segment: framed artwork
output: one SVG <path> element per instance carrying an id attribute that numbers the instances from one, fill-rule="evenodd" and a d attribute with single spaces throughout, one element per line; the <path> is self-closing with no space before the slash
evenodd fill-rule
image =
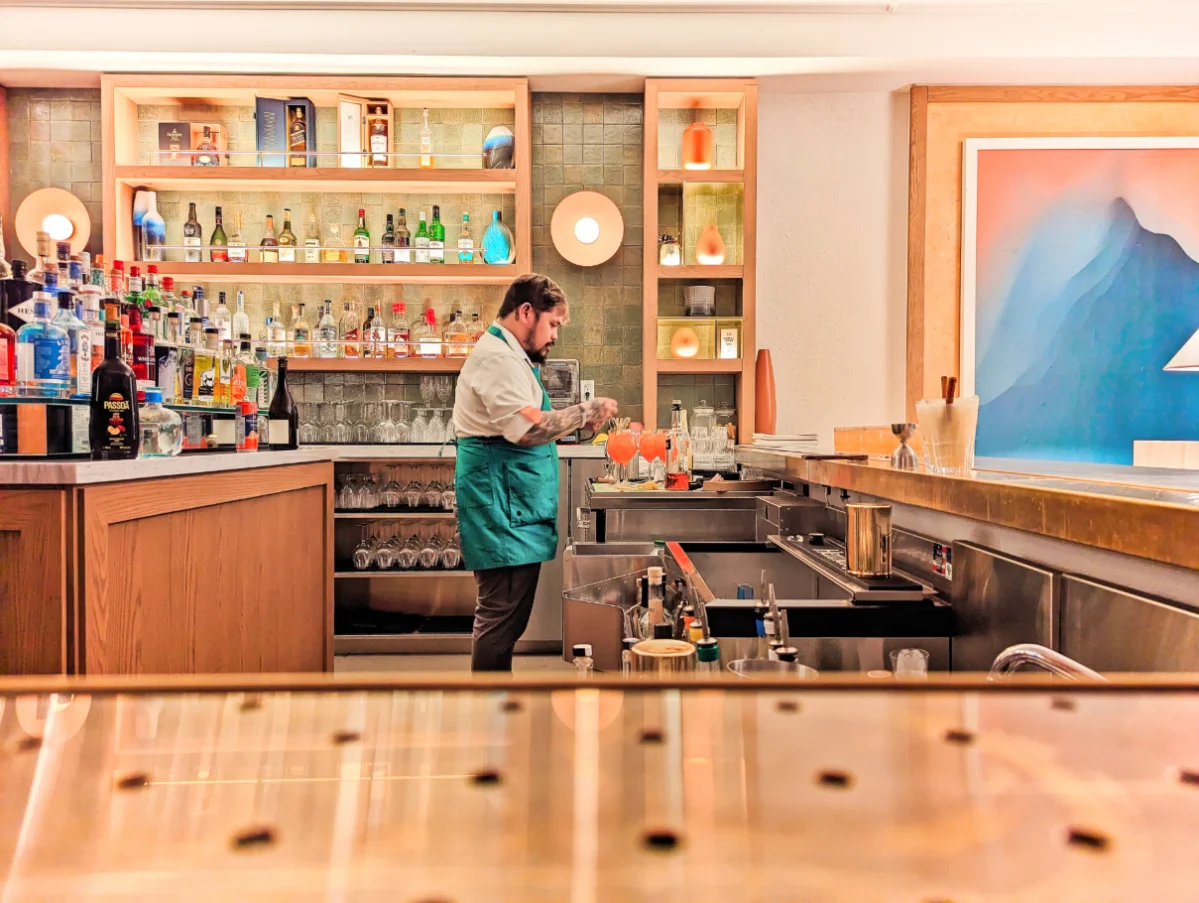
<path id="1" fill-rule="evenodd" d="M 1199 138 L 1076 138 L 966 139 L 962 207 L 961 373 L 963 394 L 979 395 L 978 456 L 1131 464 L 1135 439 L 1176 440 L 1199 438 L 1199 372 L 1188 372 L 1188 358 L 1199 356 L 1196 344 L 1183 348 L 1199 330 Z"/>

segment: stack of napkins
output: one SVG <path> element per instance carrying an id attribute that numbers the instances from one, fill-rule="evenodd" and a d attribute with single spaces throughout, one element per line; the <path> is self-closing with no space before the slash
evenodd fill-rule
<path id="1" fill-rule="evenodd" d="M 766 449 L 790 452 L 813 452 L 817 450 L 818 442 L 818 434 L 797 434 L 791 435 L 754 433 L 753 438 L 753 446 Z"/>

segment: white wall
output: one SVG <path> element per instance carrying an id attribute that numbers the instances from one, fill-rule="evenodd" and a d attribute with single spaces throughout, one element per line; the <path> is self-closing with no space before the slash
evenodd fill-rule
<path id="1" fill-rule="evenodd" d="M 796 93 L 762 82 L 759 101 L 757 345 L 771 350 L 778 393 L 778 433 L 819 432 L 822 448 L 832 450 L 834 426 L 881 425 L 904 419 L 908 125 L 908 93 Z"/>

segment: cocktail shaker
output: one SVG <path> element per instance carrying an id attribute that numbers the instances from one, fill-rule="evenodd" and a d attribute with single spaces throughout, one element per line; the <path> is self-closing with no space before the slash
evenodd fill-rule
<path id="1" fill-rule="evenodd" d="M 858 577 L 890 577 L 892 568 L 891 520 L 892 510 L 890 505 L 874 504 L 847 504 L 846 562 L 848 573 Z"/>

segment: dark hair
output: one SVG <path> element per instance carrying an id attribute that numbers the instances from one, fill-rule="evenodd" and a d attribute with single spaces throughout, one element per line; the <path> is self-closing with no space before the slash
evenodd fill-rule
<path id="1" fill-rule="evenodd" d="M 525 303 L 531 304 L 538 317 L 559 306 L 566 307 L 567 299 L 561 288 L 551 279 L 543 275 L 534 273 L 518 277 L 508 288 L 498 314 L 499 318 L 503 318 L 518 311 Z"/>

